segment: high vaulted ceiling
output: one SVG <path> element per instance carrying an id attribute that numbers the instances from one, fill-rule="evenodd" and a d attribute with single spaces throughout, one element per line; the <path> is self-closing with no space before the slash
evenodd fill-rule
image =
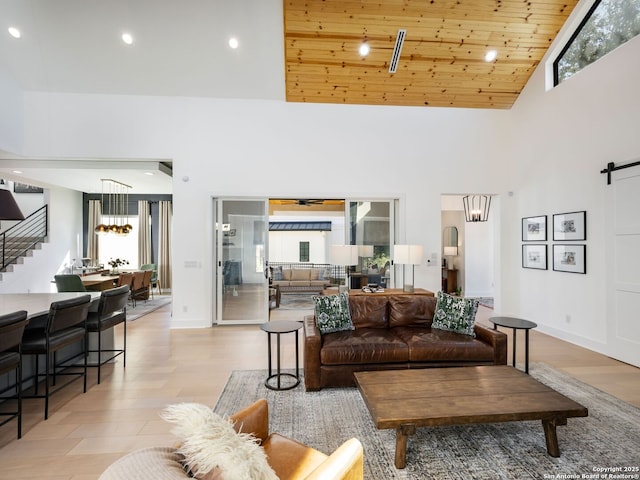
<path id="1" fill-rule="evenodd" d="M 11 79 L 25 91 L 259 99 L 346 104 L 510 108 L 578 0 L 208 0 L 0 0 L 0 80 Z M 396 35 L 401 28 L 407 31 L 396 74 L 387 72 Z M 372 49 L 366 58 L 359 57 L 358 46 L 365 39 Z M 91 186 L 61 184 L 75 189 L 94 190 L 99 178 L 93 178 Z M 497 60 L 486 63 L 483 58 L 488 49 L 497 50 Z M 120 37 L 124 31 L 133 34 L 133 45 L 125 45 Z M 20 28 L 22 35 L 18 40 L 8 34 L 8 27 Z M 228 43 L 230 37 L 238 37 L 239 47 L 233 50 Z M 0 152 L 0 158 L 16 160 L 15 153 Z M 84 178 L 71 169 L 66 178 Z M 157 187 L 166 190 L 166 178 L 161 177 L 163 184 Z M 52 182 L 51 174 L 38 183 Z M 0 174 L 10 174 L 8 165 Z"/>
<path id="2" fill-rule="evenodd" d="M 288 101 L 358 104 L 496 108 L 510 108 L 578 1 L 574 0 L 417 0 L 340 1 L 284 0 L 285 28 L 286 86 Z M 399 29 L 406 31 L 396 73 L 390 73 L 389 69 Z M 364 58 L 359 55 L 358 48 L 364 41 L 370 46 L 370 54 Z M 492 61 L 485 61 L 485 53 L 494 49 L 498 57 Z"/>

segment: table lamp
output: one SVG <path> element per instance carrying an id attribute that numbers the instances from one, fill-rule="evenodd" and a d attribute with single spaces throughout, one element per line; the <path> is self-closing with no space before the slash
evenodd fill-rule
<path id="1" fill-rule="evenodd" d="M 458 255 L 458 247 L 456 246 L 445 246 L 444 249 L 444 253 L 445 257 L 449 257 L 453 257 Z M 447 262 L 447 265 L 449 270 L 453 270 L 454 269 L 453 260 L 452 258 Z"/>
<path id="2" fill-rule="evenodd" d="M 361 272 L 366 273 L 368 268 L 367 264 L 367 260 L 373 257 L 374 250 L 372 245 L 358 245 L 358 254 L 362 259 L 362 265 Z"/>
<path id="3" fill-rule="evenodd" d="M 341 293 L 349 290 L 350 286 L 349 271 L 350 266 L 358 264 L 358 245 L 332 245 L 331 250 L 331 255 L 332 263 L 336 265 L 344 265 L 346 274 L 345 282 L 344 286 L 339 286 L 339 290 Z"/>
<path id="4" fill-rule="evenodd" d="M 421 264 L 424 260 L 424 250 L 422 245 L 394 245 L 394 263 L 403 265 L 403 291 L 410 293 L 414 292 L 414 271 L 415 265 Z M 407 269 L 404 265 L 411 265 L 411 270 Z M 411 273 L 410 278 L 407 278 L 409 270 Z"/>

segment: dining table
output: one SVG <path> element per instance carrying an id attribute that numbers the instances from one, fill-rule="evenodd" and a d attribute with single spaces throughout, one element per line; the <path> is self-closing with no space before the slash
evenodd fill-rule
<path id="1" fill-rule="evenodd" d="M 81 276 L 81 280 L 83 284 L 88 291 L 101 291 L 113 288 L 115 283 L 119 277 L 119 275 L 103 274 L 91 274 L 89 275 Z"/>

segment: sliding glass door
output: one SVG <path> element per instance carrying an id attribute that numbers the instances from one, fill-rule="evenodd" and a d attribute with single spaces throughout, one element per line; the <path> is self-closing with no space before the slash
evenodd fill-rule
<path id="1" fill-rule="evenodd" d="M 347 211 L 348 243 L 359 246 L 359 263 L 351 274 L 351 288 L 359 288 L 371 283 L 388 288 L 393 287 L 394 272 L 391 266 L 392 251 L 395 235 L 395 200 L 365 200 L 349 199 L 346 203 Z"/>
<path id="2" fill-rule="evenodd" d="M 214 199 L 214 257 L 216 264 L 215 318 L 213 323 L 221 324 L 262 323 L 268 321 L 268 283 L 265 273 L 267 253 L 268 213 L 268 201 L 264 199 L 221 199 Z"/>

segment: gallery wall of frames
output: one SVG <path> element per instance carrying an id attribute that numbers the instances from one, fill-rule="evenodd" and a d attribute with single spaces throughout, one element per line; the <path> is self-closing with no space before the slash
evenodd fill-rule
<path id="1" fill-rule="evenodd" d="M 522 268 L 548 270 L 548 261 L 550 260 L 554 271 L 571 273 L 586 274 L 586 243 L 580 243 L 586 241 L 586 211 L 553 214 L 551 225 L 548 225 L 548 216 L 544 215 L 522 218 Z M 549 260 L 547 243 L 550 229 L 552 233 L 551 256 Z"/>

